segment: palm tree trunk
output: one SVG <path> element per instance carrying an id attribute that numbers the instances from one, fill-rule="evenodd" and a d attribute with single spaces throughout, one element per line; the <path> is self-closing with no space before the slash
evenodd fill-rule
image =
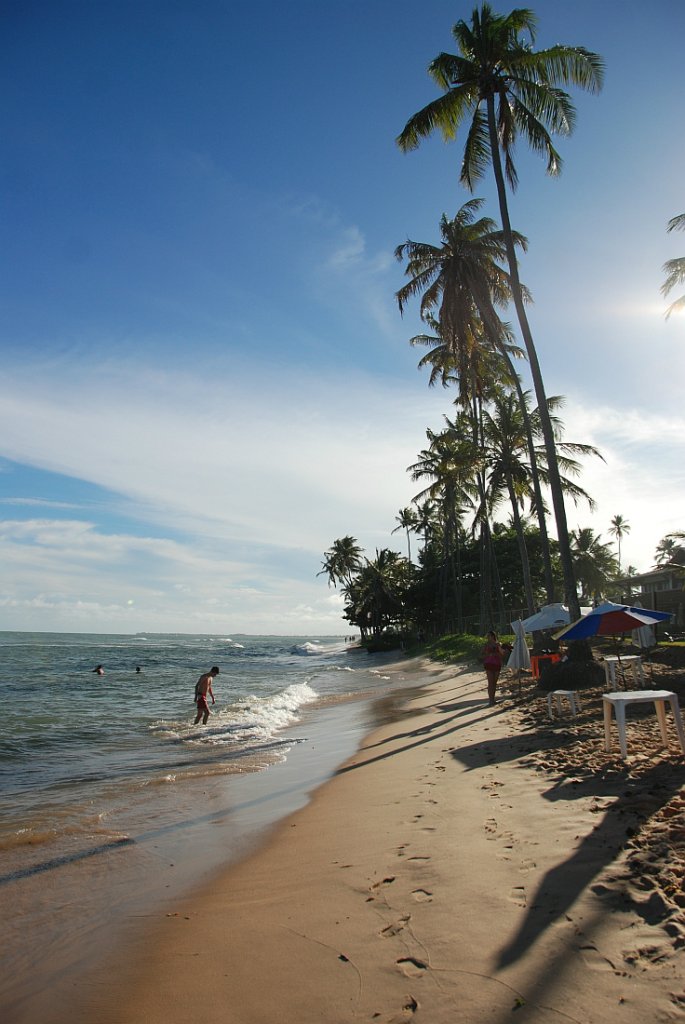
<path id="1" fill-rule="evenodd" d="M 556 454 L 556 445 L 540 367 L 522 297 L 518 268 L 509 215 L 495 120 L 494 95 L 490 94 L 487 99 L 488 124 L 492 159 L 499 201 L 500 213 L 505 239 L 513 297 L 518 319 L 527 353 L 538 406 L 543 436 L 547 454 L 549 481 L 556 521 L 560 557 L 564 578 L 565 598 L 572 620 L 580 617 L 580 609 L 571 557 L 569 533 L 562 489 Z"/>
<path id="2" fill-rule="evenodd" d="M 495 327 L 493 312 L 486 303 L 482 307 L 479 301 L 479 310 L 498 350 L 507 364 L 518 397 L 523 419 L 529 453 L 536 512 L 540 534 L 546 595 L 549 604 L 554 601 L 554 583 L 550 548 L 536 454 L 531 422 L 521 383 L 510 356 L 503 344 L 499 341 Z"/>
<path id="3" fill-rule="evenodd" d="M 513 520 L 519 547 L 528 615 L 532 615 L 535 610 L 529 560 L 523 527 L 519 510 L 518 503 L 511 478 L 507 477 L 507 486 L 512 509 Z"/>

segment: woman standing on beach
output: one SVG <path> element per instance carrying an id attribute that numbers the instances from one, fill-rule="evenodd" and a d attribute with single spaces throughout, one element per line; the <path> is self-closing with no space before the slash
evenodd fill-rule
<path id="1" fill-rule="evenodd" d="M 487 635 L 485 644 L 481 653 L 481 657 L 487 678 L 489 705 L 493 706 L 495 702 L 496 685 L 500 674 L 504 655 L 504 651 L 498 640 L 497 635 L 494 631 L 490 631 Z"/>

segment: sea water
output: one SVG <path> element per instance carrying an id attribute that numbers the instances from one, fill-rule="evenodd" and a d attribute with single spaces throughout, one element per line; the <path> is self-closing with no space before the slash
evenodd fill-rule
<path id="1" fill-rule="evenodd" d="M 362 733 L 373 724 L 369 698 L 379 698 L 401 680 L 383 678 L 383 660 L 350 647 L 343 637 L 64 634 L 0 633 L 0 689 L 3 711 L 0 723 L 0 902 L 8 909 L 0 949 L 10 982 L 0 1000 L 4 1021 L 34 1019 L 40 980 L 47 993 L 106 944 L 127 913 L 161 909 L 171 894 L 202 880 L 210 870 L 247 851 L 261 829 L 303 804 L 308 793 L 353 752 Z M 199 675 L 216 665 L 220 670 L 213 686 L 216 701 L 207 726 L 195 725 L 194 687 Z M 30 972 L 31 991 L 20 982 Z"/>

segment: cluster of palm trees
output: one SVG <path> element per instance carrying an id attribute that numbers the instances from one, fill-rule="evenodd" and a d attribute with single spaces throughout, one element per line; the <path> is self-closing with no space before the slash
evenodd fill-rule
<path id="1" fill-rule="evenodd" d="M 504 629 L 512 619 L 532 612 L 530 594 L 535 607 L 547 601 L 540 531 L 530 514 L 513 514 L 518 497 L 513 502 L 507 485 L 496 479 L 502 468 L 495 447 L 487 457 L 491 462 L 484 472 L 493 482 L 488 501 L 483 506 L 475 477 L 468 484 L 460 460 L 466 453 L 451 422 L 442 433 L 428 436 L 431 443 L 409 470 L 413 478 L 428 484 L 407 507 L 399 510 L 393 532 L 406 533 L 407 557 L 383 547 L 372 559 L 366 557 L 354 536 L 339 538 L 325 554 L 320 575 L 326 575 L 330 584 L 340 588 L 345 600 L 344 617 L 365 636 L 378 637 L 386 631 L 430 637 L 456 632 L 483 632 L 494 624 Z M 572 561 L 583 604 L 595 604 L 605 598 L 624 600 L 625 579 L 636 573 L 630 565 L 622 575 L 611 541 L 606 542 L 590 527 L 570 531 Z M 551 564 L 554 584 L 559 591 L 563 580 L 556 542 L 551 543 Z M 631 530 L 624 516 L 614 516 L 608 531 L 619 541 Z M 490 517 L 499 506 L 510 505 L 510 521 L 503 524 Z M 678 542 L 672 538 L 662 544 L 664 557 L 672 555 Z M 523 571 L 522 545 L 529 556 L 527 572 Z M 412 561 L 412 538 L 418 538 L 418 549 Z M 525 463 L 521 458 L 520 479 L 526 480 Z"/>
<path id="2" fill-rule="evenodd" d="M 341 586 L 345 599 L 345 618 L 360 629 L 363 638 L 370 634 L 379 637 L 391 624 L 404 628 L 408 625 L 406 596 L 412 576 L 412 564 L 398 554 L 386 548 L 376 552 L 375 559 L 363 558 L 362 550 L 353 536 L 346 536 L 335 541 L 325 554 L 320 575 L 327 575 L 329 585 Z"/>
<path id="3" fill-rule="evenodd" d="M 456 388 L 455 412 L 440 431 L 427 431 L 427 444 L 408 471 L 423 487 L 409 508 L 400 510 L 396 529 L 407 534 L 407 559 L 385 548 L 368 560 L 353 536 L 341 538 L 325 554 L 322 573 L 344 593 L 346 618 L 363 632 L 378 634 L 392 625 L 432 633 L 462 630 L 465 619 L 476 614 L 482 629 L 506 618 L 504 603 L 531 613 L 537 605 L 563 597 L 574 618 L 580 614 L 579 604 L 603 596 L 620 573 L 622 539 L 631 529 L 622 515 L 613 518 L 609 532 L 618 541 L 618 558 L 591 528 L 568 531 L 564 499 L 593 501 L 577 483 L 578 456 L 600 455 L 592 446 L 565 441 L 558 413 L 562 398 L 547 396 L 526 309 L 531 296 L 520 277 L 516 251 L 526 251 L 526 238 L 511 227 L 507 190 L 518 186 L 513 146 L 520 137 L 546 158 L 548 174 L 558 175 L 562 162 L 552 136 L 568 136 L 574 128 L 575 110 L 565 87 L 573 84 L 594 93 L 601 88 L 604 68 L 599 56 L 584 48 L 560 45 L 534 50 L 536 19 L 532 11 L 520 8 L 500 16 L 484 1 L 467 22 L 459 20 L 452 30 L 458 53 L 441 53 L 427 68 L 442 94 L 410 118 L 396 141 L 407 152 L 438 130 L 447 142 L 465 132 L 460 182 L 471 192 L 489 167 L 495 179 L 501 227 L 482 212 L 483 200 L 471 197 L 452 218 L 441 216 L 439 244 L 407 240 L 395 250 L 408 278 L 396 295 L 401 314 L 415 298 L 426 330 L 409 340 L 426 350 L 418 365 L 429 370 L 429 384 Z M 685 276 L 683 260 L 667 263 L 665 293 Z M 526 358 L 534 392 L 526 390 L 514 364 Z M 523 347 L 517 346 L 513 327 L 500 316 L 509 306 L 514 309 Z M 548 536 L 546 494 L 550 495 L 558 539 Z M 412 561 L 411 533 L 423 538 L 416 564 Z M 505 507 L 512 521 L 507 527 L 496 520 Z M 685 215 L 672 221 L 668 229 L 685 227 Z"/>
<path id="4" fill-rule="evenodd" d="M 520 281 L 516 250 L 525 247 L 525 239 L 511 228 L 506 187 L 516 189 L 518 177 L 513 157 L 515 143 L 521 136 L 533 150 L 546 156 L 548 174 L 557 175 L 562 163 L 551 138 L 572 133 L 576 111 L 564 86 L 571 84 L 596 92 L 602 86 L 603 66 L 599 56 L 584 48 L 559 45 L 534 51 L 536 19 L 532 11 L 520 8 L 500 16 L 485 2 L 473 11 L 470 22 L 460 21 L 452 29 L 458 53 L 440 53 L 427 69 L 443 94 L 412 116 L 396 140 L 403 151 L 414 149 L 436 130 L 449 142 L 464 128 L 466 135 L 460 180 L 471 193 L 489 166 L 493 169 L 502 230 L 486 219 L 475 220 L 481 201 L 466 203 L 452 221 L 443 216 L 441 223 L 442 247 L 408 242 L 397 250 L 398 259 L 407 258 L 410 281 L 397 295 L 401 310 L 411 295 L 422 294 L 421 314 L 432 330 L 432 353 L 427 357 L 435 372 L 432 379 L 458 379 L 461 401 L 473 400 L 486 371 L 490 379 L 511 387 L 522 401 L 516 373 L 505 365 L 511 356 L 511 329 L 498 318 L 497 308 L 513 303 L 531 374 L 546 458 L 545 471 L 553 505 L 566 600 L 573 614 L 580 613 L 564 500 L 564 488 L 554 425 L 526 309 L 528 293 Z M 527 428 L 537 512 L 544 519 L 537 455 L 531 431 Z M 489 367 L 484 366 L 487 357 L 496 355 Z"/>

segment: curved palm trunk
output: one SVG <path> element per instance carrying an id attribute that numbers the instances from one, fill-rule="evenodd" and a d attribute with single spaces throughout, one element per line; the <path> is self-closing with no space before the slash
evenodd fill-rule
<path id="1" fill-rule="evenodd" d="M 480 607 L 480 622 L 479 629 L 482 634 L 493 628 L 494 618 L 492 603 L 491 568 L 491 547 L 489 529 L 486 519 L 481 523 L 480 536 L 480 585 L 479 589 Z"/>
<path id="2" fill-rule="evenodd" d="M 475 475 L 479 504 L 479 513 L 481 522 L 480 541 L 480 567 L 481 571 L 479 592 L 480 602 L 480 630 L 482 634 L 493 627 L 494 618 L 492 598 L 493 562 L 493 551 L 486 494 L 485 477 L 483 470 L 478 470 Z M 473 403 L 473 440 L 480 448 L 484 450 L 484 437 L 482 411 L 482 401 L 474 396 Z"/>
<path id="3" fill-rule="evenodd" d="M 549 539 L 546 524 L 545 514 L 531 422 L 521 383 L 510 356 L 505 347 L 498 340 L 492 310 L 486 306 L 481 310 L 479 302 L 479 308 L 498 350 L 507 364 L 518 397 L 523 419 L 530 459 L 531 474 L 535 499 L 536 516 L 540 533 L 546 596 L 549 604 L 554 601 L 554 584 Z"/>
<path id="4" fill-rule="evenodd" d="M 507 353 L 507 357 L 514 375 L 514 382 L 522 413 L 530 457 L 530 467 L 535 499 L 536 515 L 540 532 L 546 595 L 549 604 L 554 601 L 554 584 L 549 539 L 547 531 L 543 500 L 538 469 L 531 423 L 525 400 L 523 389 L 510 359 Z M 529 614 L 533 614 L 533 608 Z"/>
<path id="5" fill-rule="evenodd" d="M 488 523 L 488 535 L 490 551 L 492 582 L 496 599 L 498 618 L 498 631 L 503 631 L 505 627 L 507 619 L 504 605 L 503 592 L 496 551 L 493 537 Z"/>
<path id="6" fill-rule="evenodd" d="M 535 611 L 534 604 L 534 597 L 531 578 L 529 558 L 517 500 L 511 477 L 507 475 L 507 487 L 512 509 L 514 524 L 519 548 L 528 615 L 532 615 Z"/>
<path id="7" fill-rule="evenodd" d="M 561 482 L 556 455 L 556 445 L 541 372 L 537 355 L 526 313 L 521 292 L 516 255 L 513 241 L 496 128 L 494 95 L 490 93 L 487 97 L 487 111 L 491 153 L 498 195 L 502 225 L 504 233 L 515 308 L 527 353 L 539 411 L 548 464 L 549 482 L 555 514 L 560 556 L 564 578 L 565 598 L 572 620 L 580 617 L 580 609 L 571 557 L 569 534 Z"/>

